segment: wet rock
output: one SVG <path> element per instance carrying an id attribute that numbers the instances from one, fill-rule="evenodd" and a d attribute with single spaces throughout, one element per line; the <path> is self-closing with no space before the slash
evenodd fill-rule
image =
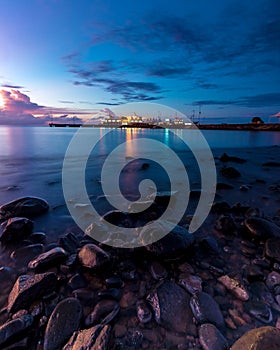
<path id="1" fill-rule="evenodd" d="M 262 166 L 267 167 L 280 167 L 280 162 L 273 161 L 269 161 L 264 163 L 263 162 Z"/>
<path id="2" fill-rule="evenodd" d="M 30 220 L 26 218 L 22 217 L 14 217 L 9 219 L 4 223 L 4 227 L 2 230 L 0 237 L 0 242 L 4 244 L 17 244 L 18 242 L 23 240 L 29 236 L 32 232 L 33 226 L 33 222 Z"/>
<path id="3" fill-rule="evenodd" d="M 247 218 L 252 217 L 260 217 L 260 218 L 264 216 L 264 214 L 262 210 L 258 208 L 250 208 L 246 211 L 245 215 Z"/>
<path id="4" fill-rule="evenodd" d="M 240 191 L 246 192 L 250 190 L 251 186 L 243 184 L 243 185 L 240 186 Z"/>
<path id="5" fill-rule="evenodd" d="M 148 242 L 155 240 L 155 242 L 151 244 L 145 246 L 145 249 L 154 256 L 166 259 L 178 258 L 182 255 L 186 253 L 192 246 L 194 242 L 194 236 L 181 226 L 177 225 L 173 228 L 168 222 L 159 221 L 153 225 L 144 226 L 140 233 L 140 239 L 142 244 L 144 245 Z M 162 236 L 162 232 L 170 232 L 165 236 L 157 241 L 157 239 Z"/>
<path id="6" fill-rule="evenodd" d="M 240 172 L 236 169 L 233 167 L 223 167 L 220 171 L 221 175 L 222 175 L 227 178 L 237 178 L 241 176 Z"/>
<path id="7" fill-rule="evenodd" d="M 6 219 L 13 217 L 34 217 L 42 214 L 48 211 L 49 207 L 48 203 L 44 199 L 36 197 L 22 197 L 0 206 L 0 217 Z"/>
<path id="8" fill-rule="evenodd" d="M 92 312 L 87 316 L 85 320 L 85 324 L 87 327 L 92 326 L 99 324 L 103 324 L 103 325 L 107 324 L 113 320 L 117 315 L 120 309 L 119 305 L 116 301 L 112 300 L 102 300 L 96 304 Z"/>
<path id="9" fill-rule="evenodd" d="M 202 281 L 200 277 L 198 276 L 193 275 L 184 273 L 180 275 L 178 284 L 181 286 L 192 295 L 198 292 L 201 292 L 202 290 Z"/>
<path id="10" fill-rule="evenodd" d="M 79 241 L 75 234 L 71 232 L 70 232 L 65 235 L 60 237 L 58 243 L 59 246 L 63 248 L 68 252 L 71 254 L 76 253 L 76 252 L 79 247 Z"/>
<path id="11" fill-rule="evenodd" d="M 231 278 L 227 275 L 225 275 L 218 278 L 218 281 L 224 285 L 234 296 L 240 300 L 245 301 L 247 301 L 249 298 L 249 294 L 245 287 L 245 286 L 242 285 L 237 279 Z"/>
<path id="12" fill-rule="evenodd" d="M 42 296 L 51 293 L 56 288 L 56 284 L 57 278 L 55 274 L 50 272 L 50 273 L 39 274 L 33 275 L 21 275 L 17 280 L 14 285 L 12 290 L 9 295 L 7 308 L 8 312 L 13 313 L 23 308 L 27 308 L 36 300 Z"/>
<path id="13" fill-rule="evenodd" d="M 202 251 L 207 254 L 219 254 L 220 250 L 217 240 L 213 237 L 204 237 L 203 239 L 199 240 L 199 245 Z"/>
<path id="14" fill-rule="evenodd" d="M 73 298 L 67 298 L 58 303 L 51 315 L 48 322 L 45 333 L 43 350 L 60 350 L 62 347 L 70 337 L 79 327 L 82 315 L 82 308 L 80 303 L 77 299 Z"/>
<path id="15" fill-rule="evenodd" d="M 11 258 L 16 261 L 17 265 L 18 264 L 26 265 L 29 261 L 33 259 L 37 256 L 42 253 L 43 249 L 43 245 L 41 244 L 34 244 L 26 246 L 17 249 L 11 253 Z"/>
<path id="16" fill-rule="evenodd" d="M 135 280 L 136 276 L 137 273 L 135 264 L 132 261 L 128 260 L 124 260 L 126 261 L 122 261 L 119 265 L 119 267 L 118 271 L 120 275 L 124 280 L 128 280 L 130 281 Z"/>
<path id="17" fill-rule="evenodd" d="M 233 156 L 230 156 L 226 153 L 224 153 L 219 157 L 220 161 L 225 162 L 233 162 L 241 164 L 246 162 L 247 160 L 242 158 Z"/>
<path id="18" fill-rule="evenodd" d="M 226 202 L 224 201 L 221 201 L 213 203 L 211 210 L 212 213 L 217 214 L 223 214 L 230 211 L 231 209 L 230 205 Z"/>
<path id="19" fill-rule="evenodd" d="M 76 298 L 80 301 L 83 306 L 91 306 L 94 304 L 95 300 L 95 293 L 91 290 L 87 288 L 80 288 L 82 289 L 77 289 L 72 292 L 72 296 Z"/>
<path id="20" fill-rule="evenodd" d="M 33 317 L 30 315 L 24 315 L 20 317 L 6 323 L 1 326 L 0 327 L 0 348 L 3 349 L 3 346 L 8 343 L 17 341 L 21 338 L 23 338 L 26 336 L 26 332 L 31 326 L 33 322 Z"/>
<path id="21" fill-rule="evenodd" d="M 8 281 L 12 281 L 10 280 L 13 279 L 13 276 L 15 272 L 13 268 L 7 266 L 4 266 L 0 267 L 0 284 L 3 289 L 3 285 Z"/>
<path id="22" fill-rule="evenodd" d="M 248 301 L 245 305 L 245 309 L 249 314 L 253 316 L 260 321 L 267 324 L 271 322 L 273 317 L 272 316 L 271 310 L 269 306 L 265 303 L 260 301 Z"/>
<path id="23" fill-rule="evenodd" d="M 110 255 L 102 249 L 97 246 L 93 244 L 85 244 L 87 245 L 83 246 L 78 255 L 79 260 L 82 265 L 83 266 L 90 269 L 99 269 L 107 265 L 110 260 Z"/>
<path id="24" fill-rule="evenodd" d="M 269 350 L 278 350 L 280 347 L 280 331 L 275 327 L 266 326 L 268 327 L 263 327 L 251 330 L 247 332 L 233 344 L 231 350 Z"/>
<path id="25" fill-rule="evenodd" d="M 119 210 L 112 210 L 103 215 L 102 219 L 100 220 L 107 222 L 108 222 L 116 226 L 123 226 L 123 223 L 129 221 L 130 219 L 130 217 L 128 213 L 123 212 Z"/>
<path id="26" fill-rule="evenodd" d="M 60 247 L 56 247 L 46 252 L 41 254 L 38 256 L 27 265 L 31 269 L 38 270 L 36 271 L 42 270 L 46 268 L 52 267 L 56 265 L 58 265 L 64 261 L 65 261 L 68 255 L 66 251 L 62 248 Z"/>
<path id="27" fill-rule="evenodd" d="M 46 234 L 43 232 L 35 232 L 33 233 L 29 236 L 29 239 L 35 244 L 44 244 L 46 241 Z"/>
<path id="28" fill-rule="evenodd" d="M 236 229 L 237 228 L 234 220 L 231 215 L 221 215 L 217 220 L 215 224 L 215 228 L 218 230 L 223 232 L 224 233 L 233 233 Z"/>
<path id="29" fill-rule="evenodd" d="M 151 274 L 154 279 L 159 281 L 164 279 L 166 278 L 168 274 L 166 269 L 164 268 L 162 264 L 161 265 L 158 261 L 154 261 L 150 263 L 149 269 Z"/>
<path id="30" fill-rule="evenodd" d="M 254 217 L 250 217 L 245 220 L 244 224 L 247 229 L 253 237 L 261 239 L 266 239 L 274 237 L 280 237 L 280 227 L 275 224 L 272 222 L 262 218 Z"/>
<path id="31" fill-rule="evenodd" d="M 90 350 L 108 350 L 109 346 L 111 327 L 107 325 L 98 325 L 91 328 L 82 330 L 74 333 L 68 342 L 63 348 L 63 350 L 83 350 L 81 349 Z"/>
<path id="32" fill-rule="evenodd" d="M 146 198 L 149 200 L 154 198 L 154 202 L 158 205 L 163 206 L 167 206 L 169 203 L 171 197 L 176 197 L 176 196 L 178 193 L 178 191 L 159 191 L 155 193 L 153 193 Z"/>
<path id="33" fill-rule="evenodd" d="M 280 237 L 278 238 L 272 238 L 268 239 L 265 243 L 265 253 L 266 257 L 267 257 L 280 263 Z"/>
<path id="34" fill-rule="evenodd" d="M 213 324 L 207 323 L 202 325 L 199 328 L 199 340 L 201 345 L 204 350 L 224 350 L 228 348 L 227 340 L 225 338 L 220 332 Z"/>
<path id="35" fill-rule="evenodd" d="M 190 299 L 187 293 L 181 288 L 174 283 L 170 281 L 165 281 L 152 292 L 148 295 L 147 300 L 151 306 L 154 312 L 155 319 L 157 323 L 167 329 L 172 330 L 176 332 L 186 332 L 188 328 L 192 323 L 192 313 L 189 304 Z"/>
<path id="36" fill-rule="evenodd" d="M 120 300 L 120 299 L 122 295 L 122 290 L 121 290 L 117 288 L 111 288 L 103 290 L 98 293 L 98 297 L 101 299 L 106 298 L 111 299 Z"/>
<path id="37" fill-rule="evenodd" d="M 218 304 L 210 295 L 204 292 L 199 292 L 192 296 L 190 301 L 190 305 L 194 316 L 199 323 L 212 323 L 218 327 L 224 327 L 224 319 Z"/>
<path id="38" fill-rule="evenodd" d="M 267 276 L 266 283 L 266 284 L 269 290 L 274 290 L 275 288 L 276 287 L 280 285 L 280 274 L 278 272 L 274 271 L 273 271 Z"/>
<path id="39" fill-rule="evenodd" d="M 253 265 L 249 265 L 245 267 L 245 272 L 248 282 L 260 281 L 264 280 L 264 275 L 262 271 L 258 266 Z"/>
<path id="40" fill-rule="evenodd" d="M 140 322 L 144 324 L 150 322 L 152 318 L 152 314 L 148 306 L 147 305 L 144 301 L 138 301 L 136 304 L 136 306 L 137 316 Z"/>
<path id="41" fill-rule="evenodd" d="M 78 274 L 73 275 L 70 279 L 68 283 L 68 284 L 72 290 L 80 289 L 86 287 L 87 285 L 88 284 L 86 279 L 81 275 L 77 273 Z"/>

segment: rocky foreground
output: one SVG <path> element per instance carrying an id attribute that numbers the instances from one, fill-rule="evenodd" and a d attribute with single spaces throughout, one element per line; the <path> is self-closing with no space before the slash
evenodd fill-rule
<path id="1" fill-rule="evenodd" d="M 56 242 L 48 242 L 47 234 L 33 231 L 33 217 L 48 210 L 48 204 L 42 199 L 27 197 L 0 207 L 2 222 L 0 239 L 6 264 L 0 268 L 0 323 L 0 349 L 58 350 L 157 349 L 252 350 L 275 350 L 280 348 L 280 214 L 269 217 L 259 208 L 241 204 L 232 205 L 222 199 L 214 203 L 208 219 L 202 230 L 193 236 L 188 231 L 188 216 L 166 236 L 158 242 L 142 248 L 130 249 L 113 248 L 96 242 L 89 236 L 71 232 L 63 233 Z M 221 175 L 225 178 L 235 178 L 241 175 L 235 167 L 221 165 Z M 119 226 L 128 224 L 122 213 L 113 212 L 114 220 L 119 219 Z M 242 163 L 242 158 L 223 156 L 221 162 Z M 230 185 L 219 181 L 218 188 L 230 192 Z M 250 185 L 240 185 L 240 191 L 250 191 Z"/>

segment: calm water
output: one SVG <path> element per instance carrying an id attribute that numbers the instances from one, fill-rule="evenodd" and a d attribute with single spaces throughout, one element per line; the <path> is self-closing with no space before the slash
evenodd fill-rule
<path id="1" fill-rule="evenodd" d="M 45 219 L 36 220 L 37 229 L 44 230 L 50 230 L 54 235 L 59 233 L 60 227 L 65 227 L 72 224 L 66 209 L 62 191 L 61 174 L 63 159 L 68 146 L 77 129 L 67 128 L 32 127 L 16 127 L 0 126 L 0 205 L 21 196 L 29 195 L 40 196 L 49 201 L 52 209 Z M 109 153 L 118 145 L 128 140 L 144 137 L 159 140 L 176 151 L 186 165 L 191 167 L 191 183 L 195 186 L 199 184 L 199 175 L 197 166 L 191 154 L 184 146 L 178 137 L 166 130 L 146 130 L 136 129 L 118 130 L 114 129 L 99 142 L 93 150 L 89 160 L 86 174 L 87 190 L 93 198 L 97 198 L 102 192 L 100 181 L 100 170 L 104 161 Z M 280 144 L 280 133 L 274 132 L 207 131 L 202 132 L 212 149 L 241 148 L 253 148 Z M 158 189 L 164 189 L 169 182 L 165 175 L 159 176 L 161 170 L 155 165 L 144 174 L 133 170 L 139 169 L 139 164 L 135 163 L 123 173 L 120 183 L 128 196 L 137 189 L 137 184 L 144 176 L 160 178 Z M 104 134 L 104 129 L 87 129 L 88 137 L 99 140 Z M 195 134 L 190 130 L 178 130 L 174 132 L 180 136 L 184 135 L 195 143 Z M 133 158 L 133 151 L 127 147 L 125 156 Z M 147 150 L 147 160 L 150 152 L 154 150 Z"/>

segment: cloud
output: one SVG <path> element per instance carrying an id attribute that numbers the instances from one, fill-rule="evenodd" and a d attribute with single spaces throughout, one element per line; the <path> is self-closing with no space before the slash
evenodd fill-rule
<path id="1" fill-rule="evenodd" d="M 234 100 L 204 100 L 196 101 L 192 104 L 197 105 L 224 105 L 222 106 L 231 105 L 235 105 L 239 106 L 252 108 L 257 107 L 262 107 L 279 106 L 280 104 L 280 93 L 267 93 L 265 94 L 261 94 L 250 96 L 246 96 L 240 97 Z"/>
<path id="2" fill-rule="evenodd" d="M 58 101 L 63 104 L 74 104 L 74 102 L 73 101 L 63 100 Z"/>
<path id="3" fill-rule="evenodd" d="M 17 89 L 21 89 L 25 87 L 22 86 L 9 84 L 7 83 L 5 84 L 1 84 L 0 87 L 6 88 Z"/>
<path id="4" fill-rule="evenodd" d="M 116 103 L 102 102 L 98 102 L 95 104 L 101 105 L 116 106 L 122 104 L 120 103 Z"/>
<path id="5" fill-rule="evenodd" d="M 35 113 L 39 111 L 44 106 L 41 106 L 36 103 L 31 102 L 30 98 L 26 95 L 15 89 L 12 89 L 8 91 L 6 90 L 2 90 L 0 91 L 3 102 L 3 104 L 2 111 L 5 112 L 17 114 L 26 114 L 34 112 Z"/>

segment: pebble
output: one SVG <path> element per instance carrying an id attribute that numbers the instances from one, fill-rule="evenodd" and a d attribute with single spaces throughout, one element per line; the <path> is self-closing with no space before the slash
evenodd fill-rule
<path id="1" fill-rule="evenodd" d="M 32 217 L 40 215 L 46 212 L 49 208 L 49 204 L 44 199 L 36 197 L 23 197 L 14 200 L 1 206 L 0 207 L 0 217 L 5 218 L 5 219 L 18 216 L 23 217 Z"/>
<path id="2" fill-rule="evenodd" d="M 78 255 L 79 260 L 82 266 L 83 266 L 90 269 L 99 269 L 107 265 L 110 260 L 110 255 L 102 249 L 96 245 L 94 244 L 87 244 L 83 246 Z"/>
<path id="3" fill-rule="evenodd" d="M 3 224 L 5 225 L 1 228 L 0 241 L 1 243 L 7 245 L 11 244 L 16 244 L 31 235 L 33 227 L 33 222 L 30 220 L 26 218 L 22 217 L 14 217 L 9 219 Z"/>
<path id="4" fill-rule="evenodd" d="M 93 326 L 99 324 L 106 324 L 113 320 L 117 315 L 119 313 L 120 307 L 118 303 L 116 301 L 112 300 L 102 300 L 96 304 L 94 308 L 86 318 L 85 321 L 85 325 L 88 327 Z"/>
<path id="5" fill-rule="evenodd" d="M 249 294 L 246 288 L 240 282 L 235 279 L 231 278 L 227 275 L 226 275 L 219 277 L 218 280 L 221 283 L 237 298 L 243 301 L 247 301 L 249 298 Z"/>
<path id="6" fill-rule="evenodd" d="M 265 253 L 266 257 L 267 257 L 280 263 L 280 238 L 276 237 L 277 238 L 272 238 L 268 239 L 265 243 Z"/>
<path id="7" fill-rule="evenodd" d="M 280 284 L 280 274 L 278 272 L 274 271 L 273 271 L 267 276 L 266 283 L 266 284 L 269 290 L 274 290 L 276 286 L 279 286 Z"/>
<path id="8" fill-rule="evenodd" d="M 25 336 L 25 332 L 30 328 L 33 322 L 33 317 L 30 315 L 24 315 L 20 317 L 19 317 L 8 322 L 0 326 L 0 346 L 3 350 L 3 346 L 7 343 L 11 341 L 19 340 L 19 338 L 23 338 Z"/>
<path id="9" fill-rule="evenodd" d="M 199 340 L 203 350 L 225 350 L 228 346 L 227 341 L 223 335 L 221 333 L 213 324 L 208 323 L 201 325 L 199 328 Z"/>
<path id="10" fill-rule="evenodd" d="M 59 247 L 56 247 L 46 252 L 41 254 L 38 256 L 33 260 L 29 262 L 28 267 L 33 270 L 39 271 L 58 265 L 66 260 L 68 254 L 63 248 Z"/>
<path id="11" fill-rule="evenodd" d="M 179 280 L 178 284 L 183 287 L 186 291 L 193 295 L 194 294 L 202 291 L 202 280 L 199 276 L 183 273 L 179 275 Z"/>
<path id="12" fill-rule="evenodd" d="M 152 314 L 149 308 L 145 302 L 146 301 L 138 301 L 136 304 L 136 306 L 137 316 L 140 322 L 144 324 L 150 322 L 152 318 Z"/>
<path id="13" fill-rule="evenodd" d="M 57 304 L 50 317 L 48 321 L 45 333 L 44 339 L 44 343 L 43 350 L 61 350 L 62 346 L 67 342 L 74 331 L 78 330 L 80 323 L 82 315 L 82 308 L 80 303 L 77 299 L 73 298 L 66 298 Z"/>

